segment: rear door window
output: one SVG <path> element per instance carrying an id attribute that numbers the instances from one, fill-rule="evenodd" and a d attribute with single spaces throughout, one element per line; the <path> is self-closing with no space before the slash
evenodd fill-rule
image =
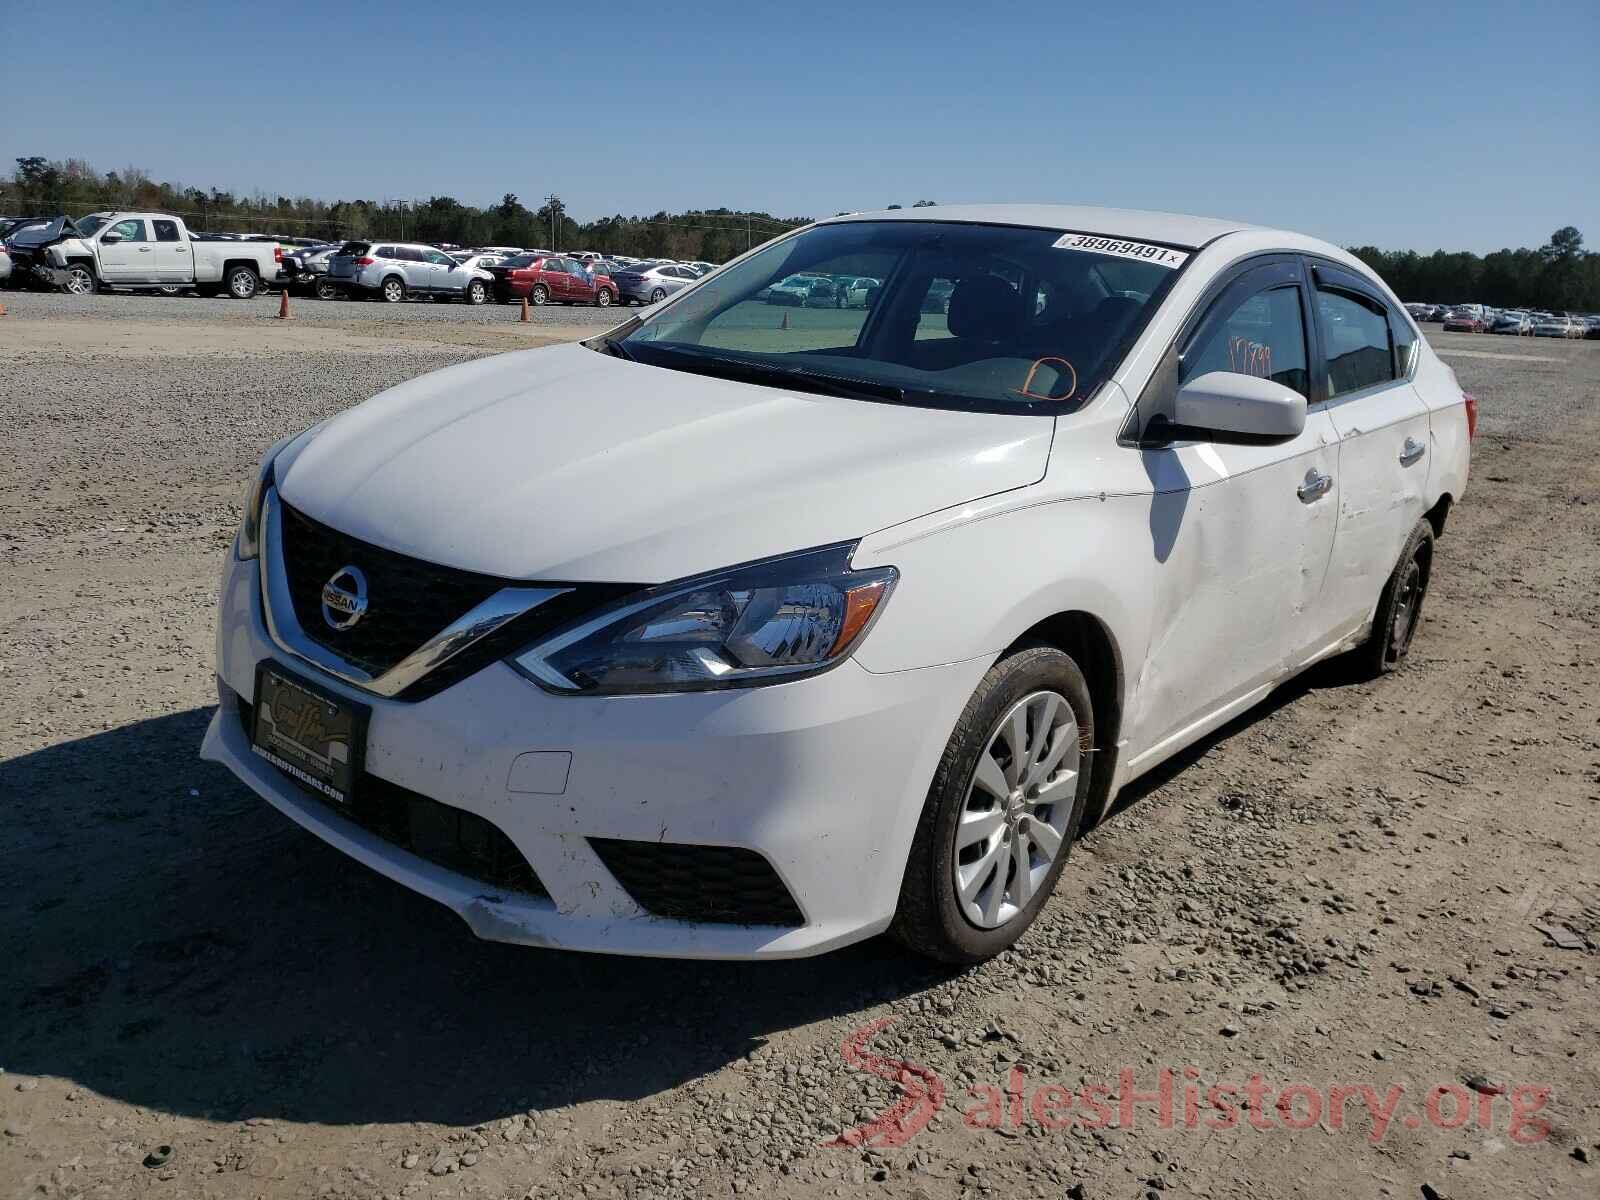
<path id="1" fill-rule="evenodd" d="M 171 220 L 155 219 L 153 223 L 155 238 L 158 242 L 179 242 L 181 238 L 176 221 Z"/>
<path id="2" fill-rule="evenodd" d="M 1330 397 L 1345 395 L 1392 381 L 1396 378 L 1395 357 L 1387 314 L 1381 304 L 1357 293 L 1318 288 L 1317 309 L 1328 373 Z"/>

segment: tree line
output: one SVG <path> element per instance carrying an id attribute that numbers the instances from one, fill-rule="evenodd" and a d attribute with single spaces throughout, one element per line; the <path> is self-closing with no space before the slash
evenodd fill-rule
<path id="1" fill-rule="evenodd" d="M 722 262 L 811 219 L 721 208 L 627 216 L 620 214 L 587 221 L 573 219 L 558 195 L 549 195 L 534 209 L 509 192 L 496 204 L 481 208 L 444 195 L 415 200 L 326 200 L 259 193 L 251 196 L 158 181 L 137 166 L 101 173 L 78 158 L 54 161 L 34 156 L 18 158 L 10 180 L 0 180 L 0 212 L 23 216 L 67 214 L 76 216 L 110 207 L 175 212 L 194 228 L 208 233 L 258 233 L 332 240 L 379 238 L 470 246 L 496 245 L 594 251 L 637 257 Z"/>
<path id="2" fill-rule="evenodd" d="M 1481 303 L 1501 308 L 1536 309 L 1587 313 L 1600 312 L 1600 254 L 1584 251 L 1581 231 L 1568 225 L 1553 233 L 1549 241 L 1538 249 L 1502 249 L 1481 257 L 1473 253 L 1438 250 L 1426 256 L 1413 251 L 1389 251 L 1370 246 L 1354 247 L 1351 252 L 1380 274 L 1403 300 L 1442 303 Z"/>
<path id="3" fill-rule="evenodd" d="M 497 204 L 481 208 L 444 195 L 420 200 L 326 200 L 261 194 L 248 196 L 157 181 L 137 166 L 101 173 L 80 159 L 18 158 L 10 179 L 0 183 L 0 211 L 23 215 L 81 214 L 105 208 L 134 208 L 176 212 L 197 229 L 208 232 L 253 232 L 329 239 L 386 238 L 468 246 L 495 245 L 593 251 L 637 257 L 722 262 L 811 219 L 718 208 L 576 221 L 553 193 L 532 209 L 510 192 Z M 1538 249 L 1504 249 L 1482 256 L 1469 252 L 1386 250 L 1367 245 L 1351 251 L 1375 269 L 1403 299 L 1444 303 L 1477 302 L 1495 306 L 1600 312 L 1600 254 L 1584 251 L 1580 231 L 1568 225 Z M 931 206 L 934 202 L 920 199 L 912 207 Z"/>

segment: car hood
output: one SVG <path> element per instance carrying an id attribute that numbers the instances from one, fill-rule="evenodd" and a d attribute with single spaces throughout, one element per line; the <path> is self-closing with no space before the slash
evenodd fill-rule
<path id="1" fill-rule="evenodd" d="M 811 395 L 637 364 L 573 344 L 478 359 L 403 383 L 328 422 L 279 469 L 279 494 L 294 507 L 357 538 L 433 562 L 513 579 L 655 583 L 756 559 L 853 539 L 917 516 L 1038 481 L 1045 471 L 1054 424 L 1053 417 L 950 411 Z"/>

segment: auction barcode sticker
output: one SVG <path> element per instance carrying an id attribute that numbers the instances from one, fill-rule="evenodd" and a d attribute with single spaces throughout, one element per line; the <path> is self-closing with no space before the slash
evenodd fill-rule
<path id="1" fill-rule="evenodd" d="M 1146 262 L 1170 269 L 1181 267 L 1187 260 L 1188 253 L 1158 245 L 1094 235 L 1068 233 L 1053 243 L 1054 248 L 1101 254 L 1137 261 Z"/>

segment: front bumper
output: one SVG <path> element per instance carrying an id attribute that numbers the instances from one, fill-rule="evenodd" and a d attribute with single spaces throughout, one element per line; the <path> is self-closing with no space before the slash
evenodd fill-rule
<path id="1" fill-rule="evenodd" d="M 988 659 L 890 674 L 872 674 L 852 661 L 814 678 L 750 690 L 616 698 L 557 697 L 543 692 L 500 662 L 419 703 L 388 701 L 350 687 L 284 652 L 263 626 L 257 565 L 229 560 L 221 592 L 217 660 L 221 704 L 205 735 L 201 757 L 224 764 L 250 787 L 306 829 L 368 866 L 453 909 L 484 939 L 585 951 L 695 958 L 778 958 L 820 953 L 881 932 L 893 917 L 909 847 L 933 772 L 955 721 L 989 664 Z M 238 717 L 238 696 L 251 699 L 256 663 L 268 657 L 372 708 L 365 767 L 369 774 L 491 822 L 514 843 L 549 893 L 549 899 L 499 889 L 403 850 L 352 822 L 252 753 Z M 693 846 L 741 847 L 762 855 L 795 900 L 804 923 L 786 928 L 650 916 L 611 873 L 590 841 L 597 838 Z M 531 752 L 568 766 L 530 791 L 515 762 Z"/>

